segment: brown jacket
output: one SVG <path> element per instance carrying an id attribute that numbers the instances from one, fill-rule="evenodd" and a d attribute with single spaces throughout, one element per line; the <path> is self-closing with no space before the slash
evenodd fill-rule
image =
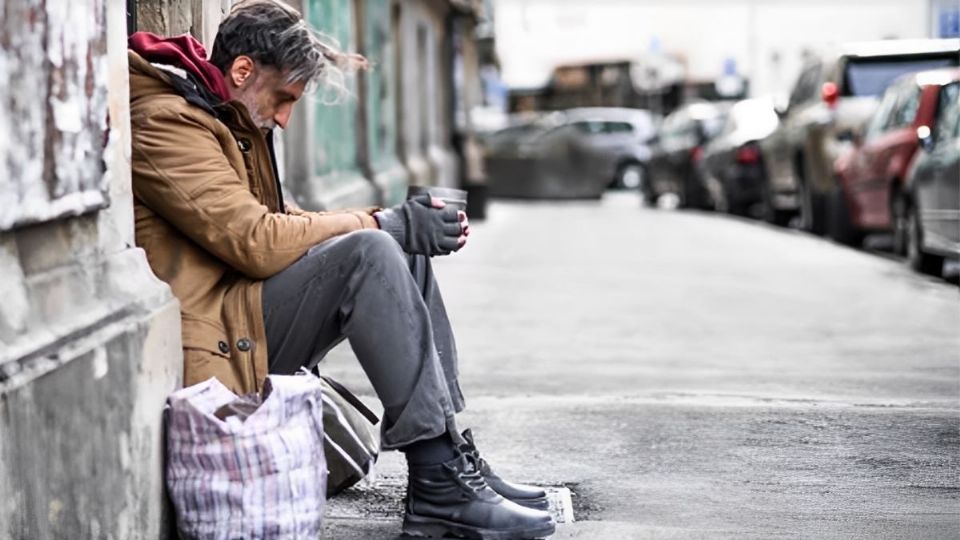
<path id="1" fill-rule="evenodd" d="M 144 249 L 155 275 L 169 284 L 181 304 L 184 357 L 184 385 L 190 385 L 214 376 L 238 394 L 259 390 L 268 370 L 267 348 L 261 302 L 261 281 L 279 272 L 301 257 L 310 247 L 332 237 L 363 228 L 376 228 L 371 209 L 328 213 L 282 212 L 270 149 L 261 131 L 255 126 L 245 108 L 235 101 L 215 106 L 216 115 L 185 100 L 172 86 L 172 73 L 156 68 L 133 51 L 129 52 L 131 101 L 132 164 L 136 243 Z"/>

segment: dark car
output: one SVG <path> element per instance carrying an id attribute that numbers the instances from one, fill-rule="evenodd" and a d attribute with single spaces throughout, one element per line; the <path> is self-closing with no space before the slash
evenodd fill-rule
<path id="1" fill-rule="evenodd" d="M 698 102 L 682 106 L 664 118 L 654 145 L 650 160 L 648 181 L 644 193 L 645 198 L 652 203 L 665 194 L 673 194 L 679 197 L 679 206 L 706 209 L 714 208 L 715 203 L 706 184 L 700 162 L 704 155 L 704 147 L 723 127 L 729 107 L 728 103 Z"/>
<path id="2" fill-rule="evenodd" d="M 755 98 L 738 102 L 732 106 L 722 132 L 706 145 L 702 162 L 706 175 L 709 188 L 717 205 L 717 209 L 739 215 L 762 215 L 766 198 L 766 181 L 758 141 L 766 137 L 776 128 L 778 121 L 772 98 Z M 770 216 L 773 221 L 776 216 Z"/>
<path id="3" fill-rule="evenodd" d="M 570 198 L 599 198 L 611 184 L 637 188 L 643 182 L 646 164 L 651 153 L 647 143 L 654 134 L 654 122 L 651 114 L 645 110 L 621 108 L 577 108 L 548 114 L 533 122 L 512 126 L 491 135 L 485 139 L 485 157 L 490 195 L 502 197 Z"/>
<path id="4" fill-rule="evenodd" d="M 903 253 L 906 245 L 907 226 L 903 216 L 909 196 L 905 189 L 904 180 L 919 148 L 917 130 L 922 126 L 936 130 L 939 94 L 945 86 L 960 79 L 960 70 L 951 69 L 942 71 L 923 72 L 902 77 L 888 87 L 877 110 L 869 120 L 862 134 L 857 133 L 853 136 L 854 144 L 851 150 L 837 159 L 835 166 L 836 183 L 829 204 L 828 233 L 836 240 L 849 245 L 859 245 L 866 233 L 894 231 L 896 251 Z"/>
<path id="5" fill-rule="evenodd" d="M 907 175 L 906 185 L 909 196 L 903 217 L 907 231 L 905 251 L 910 265 L 916 270 L 934 275 L 941 275 L 944 257 L 960 257 L 960 82 L 954 81 L 941 88 L 938 98 L 935 127 L 919 126 L 917 133 L 921 149 Z"/>
<path id="6" fill-rule="evenodd" d="M 957 66 L 960 61 L 960 39 L 939 40 L 889 40 L 845 45 L 827 54 L 809 56 L 791 93 L 786 109 L 781 111 L 781 125 L 760 144 L 768 177 L 773 190 L 773 201 L 782 212 L 799 212 L 803 229 L 819 234 L 826 233 L 828 208 L 827 203 L 834 186 L 833 166 L 835 161 L 849 146 L 849 131 L 858 127 L 873 113 L 885 88 L 901 75 L 918 71 Z"/>

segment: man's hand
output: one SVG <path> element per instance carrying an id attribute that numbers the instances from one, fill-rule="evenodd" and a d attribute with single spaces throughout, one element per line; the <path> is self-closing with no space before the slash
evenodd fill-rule
<path id="1" fill-rule="evenodd" d="M 441 200 L 425 194 L 414 197 L 395 207 L 379 212 L 374 215 L 382 229 L 392 235 L 408 253 L 431 256 L 448 254 L 458 250 L 465 244 L 470 229 L 465 213 L 457 211 L 455 207 L 449 207 Z"/>

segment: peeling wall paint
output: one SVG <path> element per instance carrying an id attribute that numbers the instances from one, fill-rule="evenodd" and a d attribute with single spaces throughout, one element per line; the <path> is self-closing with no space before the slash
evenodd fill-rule
<path id="1" fill-rule="evenodd" d="M 0 86 L 0 230 L 9 230 L 18 225 L 40 222 L 64 216 L 79 214 L 108 205 L 108 185 L 103 174 L 102 156 L 107 117 L 106 5 L 104 0 L 45 1 L 41 0 L 7 0 L 4 4 L 4 17 L 0 22 L 0 80 L 9 82 Z"/>
<path id="2" fill-rule="evenodd" d="M 161 412 L 165 397 L 180 385 L 182 365 L 179 308 L 168 287 L 152 274 L 143 251 L 134 246 L 125 0 L 4 0 L 0 7 L 0 538 L 63 538 L 164 539 L 175 536 L 163 487 Z"/>

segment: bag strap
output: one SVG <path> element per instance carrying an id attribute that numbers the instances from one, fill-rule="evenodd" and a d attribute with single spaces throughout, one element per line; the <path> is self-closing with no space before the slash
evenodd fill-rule
<path id="1" fill-rule="evenodd" d="M 353 428 L 344 416 L 337 404 L 328 396 L 322 394 L 323 406 L 332 410 L 337 419 L 339 426 L 344 429 L 351 439 L 354 445 L 361 449 L 369 457 L 375 459 L 375 455 L 371 455 L 366 449 L 363 442 L 356 433 Z M 361 478 L 366 476 L 366 472 L 347 451 L 330 436 L 325 428 L 323 434 L 324 439 L 337 453 Z"/>
<path id="2" fill-rule="evenodd" d="M 341 384 L 333 379 L 327 376 L 320 375 L 319 377 L 323 380 L 336 392 L 370 422 L 374 425 L 378 424 L 379 420 L 378 416 L 372 411 L 356 396 Z"/>

